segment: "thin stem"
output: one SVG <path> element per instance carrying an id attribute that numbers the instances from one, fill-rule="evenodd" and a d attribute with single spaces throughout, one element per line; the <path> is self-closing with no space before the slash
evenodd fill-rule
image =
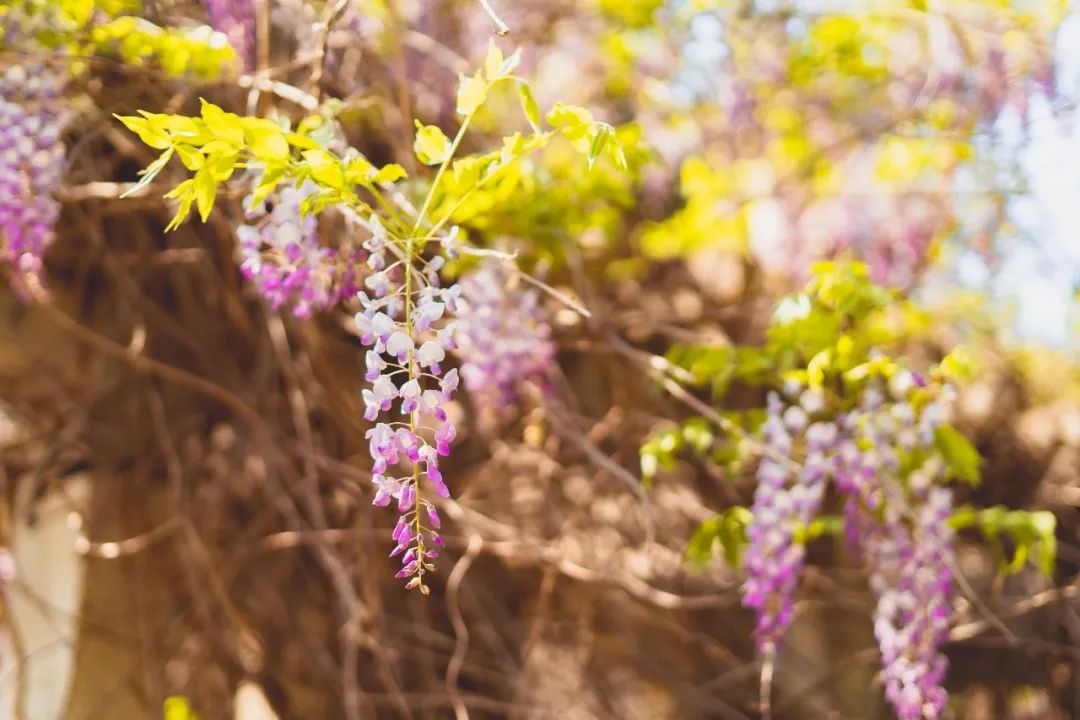
<path id="1" fill-rule="evenodd" d="M 480 5 L 489 16 L 495 25 L 495 31 L 498 36 L 504 36 L 510 32 L 510 28 L 501 19 L 490 5 L 487 0 L 479 0 Z"/>
<path id="2" fill-rule="evenodd" d="M 408 227 L 398 214 L 395 209 L 385 198 L 373 182 L 367 189 L 379 205 L 384 209 L 391 221 L 396 225 L 399 230 L 405 231 Z"/>
<path id="3" fill-rule="evenodd" d="M 409 240 L 411 245 L 412 236 L 416 236 L 425 218 L 441 179 L 454 156 L 475 113 L 471 113 L 466 116 L 453 140 L 446 157 L 440 165 L 432 184 L 419 211 Z"/>
<path id="4" fill-rule="evenodd" d="M 532 148 L 516 156 L 510 161 L 502 165 L 492 173 L 482 178 L 474 185 L 461 195 L 451 208 L 444 215 L 441 219 L 432 226 L 430 232 L 433 236 L 450 220 L 457 211 L 471 196 L 475 192 L 483 187 L 489 182 L 497 178 L 522 158 L 539 148 Z M 553 133 L 548 133 L 549 138 Z"/>

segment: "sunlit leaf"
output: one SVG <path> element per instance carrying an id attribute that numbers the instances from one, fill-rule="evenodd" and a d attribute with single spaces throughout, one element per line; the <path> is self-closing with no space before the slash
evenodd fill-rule
<path id="1" fill-rule="evenodd" d="M 941 454 L 949 468 L 957 477 L 971 484 L 978 484 L 980 480 L 980 455 L 973 445 L 960 433 L 949 425 L 942 425 L 935 429 L 934 440 L 935 446 Z"/>
<path id="2" fill-rule="evenodd" d="M 449 139 L 438 126 L 430 125 L 424 125 L 416 121 L 417 130 L 414 145 L 414 151 L 418 159 L 423 163 L 429 165 L 438 165 L 445 161 L 449 155 L 451 143 Z"/>

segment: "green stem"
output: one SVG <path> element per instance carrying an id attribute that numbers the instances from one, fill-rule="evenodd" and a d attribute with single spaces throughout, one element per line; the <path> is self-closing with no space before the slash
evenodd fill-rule
<path id="1" fill-rule="evenodd" d="M 463 139 L 469 125 L 476 113 L 472 113 L 466 116 L 453 140 L 445 158 L 441 164 L 418 214 L 411 234 L 415 236 L 423 223 L 441 179 L 449 165 Z"/>
<path id="2" fill-rule="evenodd" d="M 502 173 L 520 160 L 538 149 L 540 147 L 536 147 L 513 157 L 511 161 L 504 164 L 494 172 L 482 178 L 464 193 L 459 198 L 450 209 L 429 231 L 431 235 L 435 235 L 445 224 L 451 220 L 454 215 L 473 193 L 481 189 L 489 182 L 499 177 Z M 553 133 L 547 133 L 546 135 L 549 139 Z"/>

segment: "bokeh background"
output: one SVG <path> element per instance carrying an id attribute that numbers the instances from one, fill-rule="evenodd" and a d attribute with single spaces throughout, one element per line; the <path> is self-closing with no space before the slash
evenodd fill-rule
<path id="1" fill-rule="evenodd" d="M 18 718 L 341 718 L 348 689 L 359 690 L 364 718 L 759 718 L 759 670 L 736 567 L 685 548 L 700 524 L 753 495 L 753 466 L 680 453 L 643 481 L 641 448 L 660 429 L 698 413 L 655 383 L 648 359 L 685 344 L 759 345 L 776 299 L 804 284 L 816 259 L 859 258 L 908 311 L 907 354 L 927 360 L 964 344 L 978 372 L 961 390 L 954 420 L 983 455 L 983 483 L 965 499 L 977 505 L 1052 511 L 1057 519 L 1057 564 L 1049 577 L 1032 566 L 1003 578 L 997 549 L 982 537 L 963 535 L 948 682 L 956 719 L 1080 718 L 1080 122 L 1080 13 L 1058 0 L 495 0 L 492 5 L 511 32 L 494 38 L 492 17 L 475 0 L 148 1 L 124 10 L 161 26 L 192 29 L 210 23 L 234 44 L 236 60 L 214 78 L 182 71 L 195 61 L 128 48 L 81 57 L 65 91 L 60 216 L 40 277 L 11 272 L 0 293 L 0 540 L 5 546 L 0 716 Z M 164 233 L 172 208 L 161 196 L 185 175 L 177 166 L 123 198 L 155 155 L 112 117 L 137 111 L 196 113 L 203 96 L 233 111 L 301 117 L 325 106 L 345 142 L 378 163 L 399 162 L 423 184 L 431 179 L 412 157 L 413 118 L 454 130 L 457 75 L 480 65 L 491 39 L 508 53 L 517 46 L 540 105 L 578 103 L 615 127 L 630 167 L 601 162 L 587 172 L 570 148 L 554 144 L 455 216 L 478 245 L 517 254 L 519 265 L 559 293 L 537 293 L 530 318 L 553 339 L 552 380 L 495 413 L 478 413 L 466 397 L 454 407 L 462 431 L 444 471 L 455 496 L 443 505 L 448 550 L 429 598 L 405 592 L 391 574 L 388 515 L 372 507 L 362 402 L 363 358 L 348 304 L 307 318 L 270 308 L 240 275 L 235 227 L 244 221 L 243 188 L 223 193 L 211 218 Z M 773 690 L 773 718 L 885 718 L 868 595 L 861 575 L 829 537 L 817 540 Z M 464 149 L 496 147 L 502 136 L 527 127 L 511 93 L 480 115 Z M 736 385 L 717 405 L 723 411 L 760 405 L 761 391 Z M 329 218 L 319 226 L 325 244 L 341 243 L 348 227 Z M 39 61 L 4 47 L 4 68 Z M 530 288 L 507 289 L 511 310 Z"/>

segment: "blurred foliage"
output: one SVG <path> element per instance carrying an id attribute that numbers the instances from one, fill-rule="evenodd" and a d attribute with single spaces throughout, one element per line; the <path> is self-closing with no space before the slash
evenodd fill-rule
<path id="1" fill-rule="evenodd" d="M 726 626 L 727 611 L 674 614 L 672 607 L 704 607 L 727 568 L 742 561 L 764 392 L 792 380 L 828 390 L 836 410 L 850 407 L 869 380 L 886 381 L 902 364 L 927 368 L 931 382 L 989 387 L 990 409 L 979 419 L 959 415 L 935 437 L 966 502 L 951 520 L 1028 593 L 1027 565 L 1063 584 L 1076 565 L 1056 546 L 1075 541 L 1074 507 L 1037 494 L 1062 460 L 1015 441 L 1018 421 L 1028 409 L 1080 401 L 1080 362 L 1057 351 L 1001 346 L 1010 316 L 981 292 L 956 286 L 943 261 L 973 249 L 990 267 L 1017 235 L 1006 206 L 1025 189 L 1014 158 L 995 153 L 999 119 L 1014 115 L 1024 124 L 1033 100 L 1059 101 L 1052 47 L 1068 3 L 1058 0 L 864 0 L 830 3 L 676 0 L 497 3 L 514 34 L 490 42 L 491 23 L 475 2 L 351 2 L 336 16 L 333 3 L 272 3 L 269 66 L 239 79 L 233 50 L 203 23 L 206 10 L 195 3 L 0 1 L 0 13 L 27 12 L 39 42 L 72 57 L 99 109 L 116 114 L 158 156 L 135 183 L 127 167 L 151 161 L 91 127 L 73 127 L 68 215 L 55 264 L 58 289 L 72 284 L 81 321 L 105 338 L 131 338 L 132 316 L 146 325 L 146 356 L 208 378 L 253 407 L 277 433 L 269 450 L 229 424 L 239 461 L 203 436 L 233 421 L 230 402 L 200 404 L 186 387 L 165 391 L 168 431 L 195 427 L 179 470 L 192 486 L 222 493 L 185 514 L 214 557 L 243 565 L 251 533 L 301 533 L 309 527 L 275 517 L 272 478 L 316 477 L 335 530 L 379 525 L 353 483 L 364 432 L 356 399 L 360 362 L 340 315 L 286 328 L 301 370 L 277 367 L 261 313 L 235 282 L 228 228 L 242 213 L 234 188 L 265 198 L 287 184 L 315 183 L 305 213 L 341 206 L 364 217 L 394 207 L 388 225 L 407 232 L 414 218 L 402 209 L 430 197 L 429 218 L 437 230 L 456 225 L 472 250 L 505 250 L 542 284 L 563 374 L 552 404 L 507 420 L 495 436 L 463 429 L 459 511 L 453 518 L 461 537 L 483 537 L 485 555 L 464 578 L 458 608 L 468 626 L 503 622 L 498 632 L 475 632 L 460 677 L 477 696 L 528 704 L 524 690 L 558 680 L 550 662 L 526 679 L 535 649 L 591 658 L 574 673 L 573 693 L 557 685 L 543 697 L 565 700 L 551 715 L 634 716 L 608 705 L 605 668 L 630 669 L 674 697 L 693 673 L 694 691 L 652 717 L 711 717 L 717 652 L 673 641 L 675 664 L 653 631 L 743 642 L 742 621 Z M 308 552 L 273 562 L 296 575 L 270 575 L 281 600 L 239 572 L 221 592 L 268 641 L 265 674 L 305 717 L 337 717 L 338 672 L 308 676 L 311 654 L 333 665 L 344 613 L 327 612 L 335 593 Z M 399 603 L 400 588 L 368 580 L 367 567 L 383 568 L 385 548 L 342 542 L 347 578 L 392 629 L 372 624 L 358 675 L 373 693 L 445 693 L 443 678 L 427 675 L 452 652 L 423 634 L 447 629 Z M 172 454 L 147 441 L 132 456 L 127 428 L 100 414 L 121 404 L 87 380 L 74 408 L 41 410 L 40 392 L 19 407 L 55 437 L 78 437 L 75 464 L 174 471 Z M 195 660 L 156 636 L 163 660 L 193 666 L 192 693 L 165 702 L 167 720 L 225 706 L 202 665 L 234 678 L 242 664 L 216 642 L 222 628 L 210 623 L 174 633 L 213 639 Z M 595 588 L 610 619 L 649 639 L 638 658 L 588 639 L 551 638 L 512 619 L 534 605 L 562 628 Z M 297 378 L 309 406 L 317 449 L 298 447 L 284 391 Z M 624 487 L 606 481 L 618 469 L 639 477 L 652 495 L 640 526 Z M 656 530 L 655 545 L 705 573 L 685 575 L 666 560 L 640 559 L 635 539 Z M 801 544 L 838 535 L 839 518 L 826 514 L 796 532 Z M 210 261 L 164 272 L 164 249 L 205 252 Z M 757 689 L 724 689 L 717 696 L 756 713 Z M 169 190 L 172 236 L 160 237 L 157 198 Z M 326 244 L 351 242 L 328 212 L 320 231 Z M 1064 423 L 1047 431 L 1049 452 L 1065 454 Z M 100 179 L 117 182 L 130 198 L 101 197 Z M 133 67 L 130 89 L 115 81 L 116 61 Z M 83 416 L 115 435 L 83 437 Z M 857 639 L 828 651 L 851 656 L 866 643 Z M 99 289 L 131 288 L 108 305 Z M 144 532 L 151 518 L 140 515 L 130 535 Z M 659 375 L 662 393 L 639 392 Z M 586 489 L 571 496 L 583 465 Z M 675 382 L 696 405 L 667 391 Z M 122 381 L 144 382 L 141 365 Z M 312 637 L 295 638 L 298 616 Z M 214 463 L 191 460 L 205 446 Z M 948 292 L 923 293 L 935 278 Z M 508 656 L 517 675 L 502 681 Z M 562 402 L 579 416 L 564 423 Z M 132 413 L 141 431 L 147 408 Z M 6 51 L 24 38 L 4 37 Z"/>
<path id="2" fill-rule="evenodd" d="M 78 57 L 113 56 L 133 65 L 154 63 L 167 73 L 177 77 L 187 74 L 202 80 L 216 79 L 228 68 L 236 66 L 235 52 L 224 36 L 205 25 L 189 28 L 163 28 L 140 16 L 142 3 L 138 0 L 17 0 L 0 2 L 0 18 L 19 18 L 15 24 L 0 25 L 0 49 L 6 44 L 24 42 L 24 36 L 31 35 L 41 45 Z M 3 37 L 16 26 L 20 27 L 13 37 Z M 76 62 L 71 69 L 76 71 L 80 68 Z"/>

